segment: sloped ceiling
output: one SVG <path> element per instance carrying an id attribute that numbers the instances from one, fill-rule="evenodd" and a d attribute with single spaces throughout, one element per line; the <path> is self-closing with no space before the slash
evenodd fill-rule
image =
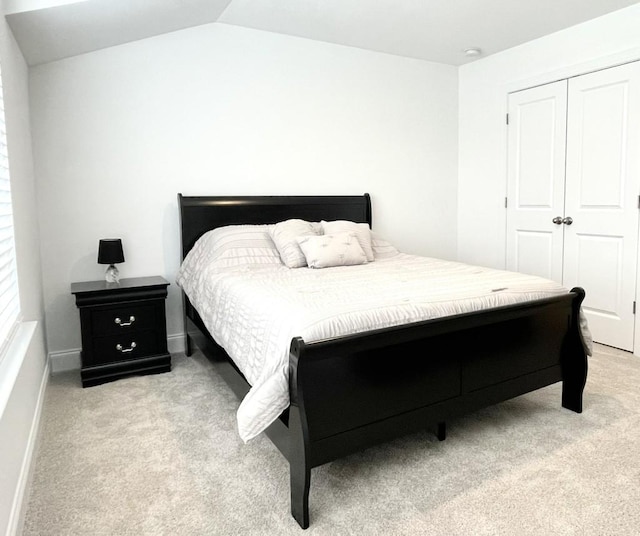
<path id="1" fill-rule="evenodd" d="M 194 26 L 217 22 L 459 66 L 473 59 L 463 54 L 466 48 L 479 47 L 486 56 L 636 3 L 628 0 L 287 0 L 4 0 L 6 17 L 28 63 L 35 65 Z"/>

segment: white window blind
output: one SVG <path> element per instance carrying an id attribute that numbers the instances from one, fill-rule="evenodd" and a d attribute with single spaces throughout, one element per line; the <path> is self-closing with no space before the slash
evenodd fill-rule
<path id="1" fill-rule="evenodd" d="M 6 135 L 5 115 L 2 80 L 2 74 L 0 69 L 0 359 L 2 359 L 6 345 L 16 325 L 20 311 L 15 255 L 12 203 Z"/>

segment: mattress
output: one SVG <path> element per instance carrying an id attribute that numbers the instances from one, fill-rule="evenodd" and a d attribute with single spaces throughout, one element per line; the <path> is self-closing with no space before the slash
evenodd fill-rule
<path id="1" fill-rule="evenodd" d="M 266 429 L 289 405 L 288 373 L 289 347 L 292 338 L 299 336 L 308 342 L 534 300 L 566 293 L 567 289 L 552 281 L 533 276 L 401 253 L 394 256 L 355 266 L 342 266 L 315 270 L 308 268 L 291 269 L 279 264 L 260 264 L 221 268 L 205 262 L 197 266 L 183 266 L 178 274 L 177 280 L 213 337 L 234 361 L 252 387 L 237 411 L 238 432 L 244 441 L 250 440 Z"/>

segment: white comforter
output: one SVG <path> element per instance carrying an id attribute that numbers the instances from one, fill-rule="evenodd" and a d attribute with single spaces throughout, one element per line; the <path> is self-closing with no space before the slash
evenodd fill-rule
<path id="1" fill-rule="evenodd" d="M 288 407 L 288 353 L 291 339 L 299 335 L 307 342 L 397 325 L 547 297 L 567 292 L 565 288 L 554 282 L 537 277 L 405 254 L 358 266 L 337 267 L 318 270 L 306 268 L 290 269 L 282 265 L 255 265 L 222 269 L 204 265 L 197 268 L 183 265 L 177 279 L 212 335 L 233 359 L 252 387 L 240 405 L 237 415 L 239 434 L 245 442 L 258 435 Z"/>

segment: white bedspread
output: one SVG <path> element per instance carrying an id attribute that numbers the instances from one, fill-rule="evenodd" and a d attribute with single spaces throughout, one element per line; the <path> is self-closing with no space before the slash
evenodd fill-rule
<path id="1" fill-rule="evenodd" d="M 301 336 L 306 342 L 526 301 L 566 293 L 566 289 L 557 283 L 537 277 L 405 254 L 358 266 L 338 267 L 317 270 L 306 268 L 291 269 L 276 265 L 258 265 L 219 269 L 204 265 L 197 270 L 192 266 L 182 266 L 177 281 L 198 311 L 211 334 L 233 359 L 253 387 L 240 405 L 237 416 L 240 436 L 245 442 L 258 435 L 288 407 L 288 354 L 291 338 Z"/>

